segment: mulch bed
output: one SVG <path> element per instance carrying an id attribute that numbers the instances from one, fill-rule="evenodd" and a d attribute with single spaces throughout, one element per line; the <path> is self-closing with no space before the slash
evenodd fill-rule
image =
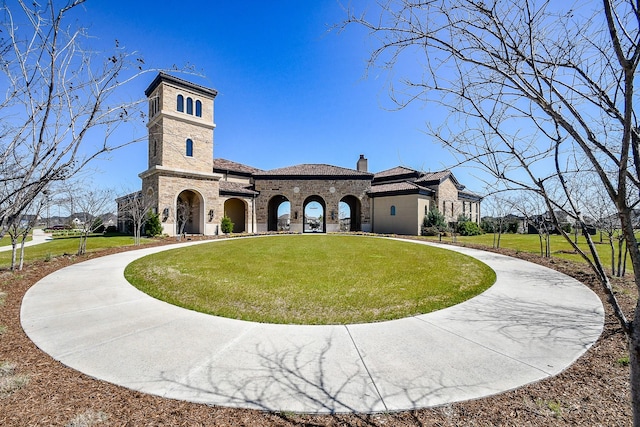
<path id="1" fill-rule="evenodd" d="M 572 276 L 583 282 L 600 296 L 606 311 L 605 329 L 598 342 L 574 364 L 556 377 L 491 397 L 433 408 L 396 413 L 367 415 L 349 414 L 318 416 L 266 412 L 210 406 L 161 398 L 130 390 L 94 379 L 61 364 L 39 350 L 22 331 L 19 318 L 20 306 L 24 293 L 41 278 L 60 268 L 94 257 L 137 248 L 128 247 L 107 250 L 81 257 L 66 256 L 31 264 L 21 272 L 0 271 L 0 290 L 7 294 L 0 310 L 0 369 L 4 361 L 16 364 L 11 374 L 0 371 L 0 426 L 297 426 L 574 426 L 578 425 L 601 426 L 632 426 L 632 415 L 629 390 L 629 368 L 623 359 L 627 356 L 626 340 L 598 284 L 585 266 L 556 258 L 545 259 L 533 254 L 517 253 L 506 250 L 500 252 L 548 266 Z M 638 295 L 631 277 L 614 280 L 614 286 L 626 311 L 632 313 Z M 11 380 L 11 375 L 28 377 L 27 385 L 2 394 L 3 381 Z"/>

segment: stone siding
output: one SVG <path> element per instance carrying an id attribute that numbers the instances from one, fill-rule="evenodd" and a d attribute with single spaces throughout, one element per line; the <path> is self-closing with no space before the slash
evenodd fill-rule
<path id="1" fill-rule="evenodd" d="M 258 231 L 268 231 L 269 201 L 276 196 L 285 196 L 291 204 L 291 231 L 299 232 L 303 231 L 304 209 L 305 202 L 309 197 L 316 196 L 324 201 L 325 208 L 326 232 L 332 232 L 339 231 L 339 202 L 346 196 L 353 196 L 359 200 L 361 205 L 361 214 L 360 221 L 362 229 L 370 228 L 371 217 L 369 199 L 367 192 L 370 188 L 370 180 L 354 179 L 259 179 L 255 178 L 255 188 L 260 194 L 256 201 L 256 219 Z"/>

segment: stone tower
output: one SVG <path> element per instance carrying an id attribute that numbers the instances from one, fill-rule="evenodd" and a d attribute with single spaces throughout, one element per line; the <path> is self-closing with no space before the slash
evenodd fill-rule
<path id="1" fill-rule="evenodd" d="M 199 234 L 214 234 L 219 223 L 220 209 L 218 197 L 219 191 L 219 175 L 213 173 L 214 100 L 218 91 L 197 85 L 161 72 L 145 91 L 149 103 L 148 140 L 148 169 L 139 175 L 142 179 L 143 194 L 151 201 L 155 211 L 159 212 L 164 234 L 173 235 L 178 233 Z"/>

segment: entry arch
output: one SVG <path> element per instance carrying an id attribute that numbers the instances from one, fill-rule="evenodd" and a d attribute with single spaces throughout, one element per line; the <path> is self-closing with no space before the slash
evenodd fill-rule
<path id="1" fill-rule="evenodd" d="M 348 217 L 344 218 L 340 215 L 340 231 L 350 231 L 352 232 L 361 231 L 361 214 L 362 210 L 361 203 L 360 199 L 352 195 L 348 195 L 343 197 L 340 201 L 341 205 L 343 203 L 348 206 L 349 213 Z M 341 209 L 338 210 L 342 213 Z M 342 229 L 344 224 L 344 230 Z"/>
<path id="2" fill-rule="evenodd" d="M 229 198 L 224 203 L 224 215 L 230 218 L 230 219 L 233 224 L 233 233 L 239 233 L 246 232 L 247 205 L 246 201 L 236 198 Z"/>
<path id="3" fill-rule="evenodd" d="M 187 189 L 180 192 L 176 199 L 175 215 L 176 229 L 176 234 L 204 234 L 204 200 L 202 196 L 198 191 L 191 189 Z"/>
<path id="4" fill-rule="evenodd" d="M 283 195 L 276 195 L 271 198 L 268 203 L 268 224 L 267 231 L 287 231 L 290 229 L 291 211 L 289 199 Z"/>
<path id="5" fill-rule="evenodd" d="M 305 198 L 303 205 L 303 232 L 317 232 L 326 233 L 326 203 L 322 197 L 318 195 L 313 195 Z M 319 212 L 312 214 L 310 210 L 317 206 Z"/>

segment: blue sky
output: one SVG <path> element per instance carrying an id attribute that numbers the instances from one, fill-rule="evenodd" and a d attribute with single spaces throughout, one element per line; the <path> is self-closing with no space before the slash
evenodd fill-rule
<path id="1" fill-rule="evenodd" d="M 345 18 L 345 13 L 338 1 L 254 1 L 238 2 L 192 1 L 183 3 L 163 1 L 103 1 L 89 0 L 76 19 L 89 30 L 96 48 L 112 46 L 115 39 L 129 50 L 138 52 L 149 67 L 165 69 L 190 64 L 204 76 L 176 75 L 218 90 L 215 107 L 214 155 L 266 170 L 303 163 L 325 163 L 354 169 L 360 153 L 369 159 L 369 171 L 376 172 L 400 165 L 423 170 L 440 170 L 452 164 L 453 159 L 446 150 L 425 135 L 426 122 L 439 123 L 444 117 L 437 105 L 415 105 L 397 112 L 387 95 L 387 76 L 379 70 L 370 70 L 366 78 L 366 61 L 373 44 L 366 32 L 354 27 L 342 32 L 329 30 Z M 145 141 L 112 153 L 108 161 L 95 162 L 93 178 L 97 185 L 113 187 L 117 192 L 138 189 L 141 184 L 137 175 L 147 168 L 147 145 Z M 128 94 L 140 98 L 154 76 L 150 73 L 129 86 Z M 458 168 L 453 172 L 470 190 L 477 191 L 466 169 Z M 358 10 L 365 8 L 367 1 L 350 2 Z M 147 129 L 140 123 L 135 132 L 143 136 Z M 132 134 L 129 130 L 119 137 L 127 138 Z"/>

